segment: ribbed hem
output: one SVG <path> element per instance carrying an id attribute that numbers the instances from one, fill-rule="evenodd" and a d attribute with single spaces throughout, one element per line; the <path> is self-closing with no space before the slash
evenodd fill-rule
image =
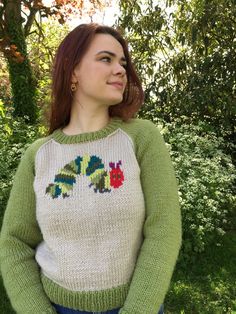
<path id="1" fill-rule="evenodd" d="M 57 313 L 55 309 L 54 308 L 50 308 L 46 311 L 40 313 L 45 314 L 56 314 Z"/>
<path id="2" fill-rule="evenodd" d="M 54 140 L 60 143 L 70 144 L 74 144 L 83 142 L 87 142 L 97 140 L 105 137 L 112 133 L 120 127 L 123 122 L 121 118 L 117 117 L 113 117 L 107 125 L 103 128 L 97 131 L 85 133 L 83 133 L 75 135 L 67 135 L 60 129 L 55 130 L 51 135 Z"/>
<path id="3" fill-rule="evenodd" d="M 42 283 L 45 291 L 51 302 L 67 307 L 74 309 L 77 309 L 82 311 L 95 312 L 105 311 L 121 307 L 123 306 L 126 299 L 128 293 L 129 285 L 127 284 L 114 288 L 98 291 L 85 291 L 81 292 L 73 291 L 68 290 L 60 286 L 49 279 L 44 275 L 42 275 Z"/>

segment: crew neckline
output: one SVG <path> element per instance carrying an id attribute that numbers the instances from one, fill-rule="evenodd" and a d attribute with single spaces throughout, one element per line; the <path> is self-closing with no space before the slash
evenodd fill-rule
<path id="1" fill-rule="evenodd" d="M 60 143 L 69 144 L 80 143 L 85 142 L 89 142 L 103 138 L 104 138 L 119 128 L 123 122 L 121 118 L 119 117 L 112 117 L 107 125 L 101 129 L 96 131 L 90 132 L 81 133 L 73 135 L 68 135 L 63 132 L 62 128 L 55 130 L 52 134 L 52 138 L 56 141 Z"/>

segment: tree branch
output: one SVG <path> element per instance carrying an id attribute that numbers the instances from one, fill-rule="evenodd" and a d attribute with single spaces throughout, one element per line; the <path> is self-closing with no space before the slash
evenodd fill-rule
<path id="1" fill-rule="evenodd" d="M 36 25 L 38 29 L 39 35 L 40 33 L 39 37 L 40 35 L 44 40 L 45 38 L 45 36 L 40 25 L 36 19 L 35 21 Z M 47 51 L 48 53 L 51 58 L 52 59 L 53 59 L 53 55 L 51 51 L 51 48 L 49 47 L 42 41 L 43 46 Z"/>
<path id="2" fill-rule="evenodd" d="M 26 37 L 29 35 L 31 27 L 35 19 L 35 16 L 38 10 L 32 7 L 30 9 L 30 13 L 27 20 L 26 24 L 24 28 L 24 32 Z"/>
<path id="3" fill-rule="evenodd" d="M 41 36 L 44 38 L 45 38 L 44 34 L 40 25 L 36 19 L 35 22 L 35 23 Z"/>
<path id="4" fill-rule="evenodd" d="M 4 22 L 3 18 L 4 6 L 0 11 L 0 30 L 1 34 L 0 32 L 0 37 L 2 37 L 1 33 L 5 32 L 4 31 Z"/>
<path id="5" fill-rule="evenodd" d="M 25 0 L 21 0 L 24 4 L 26 7 L 31 8 L 31 3 L 35 0 L 27 0 L 29 1 Z"/>

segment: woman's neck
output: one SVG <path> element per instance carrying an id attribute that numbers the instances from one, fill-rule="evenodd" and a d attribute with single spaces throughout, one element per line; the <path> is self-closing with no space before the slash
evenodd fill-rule
<path id="1" fill-rule="evenodd" d="M 99 130 L 103 128 L 109 123 L 110 119 L 108 108 L 103 107 L 98 110 L 94 111 L 90 110 L 90 108 L 85 108 L 81 106 L 81 107 L 74 108 L 72 107 L 70 120 L 69 124 L 65 127 L 63 128 L 63 132 L 67 135 L 72 135 L 84 133 L 94 132 Z"/>

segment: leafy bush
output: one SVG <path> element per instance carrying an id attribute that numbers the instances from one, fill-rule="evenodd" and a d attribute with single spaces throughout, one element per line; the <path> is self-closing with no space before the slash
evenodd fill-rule
<path id="1" fill-rule="evenodd" d="M 171 147 L 170 152 L 176 172 L 179 188 L 179 194 L 182 212 L 183 232 L 183 242 L 180 260 L 183 263 L 191 261 L 210 244 L 219 245 L 222 237 L 228 229 L 232 228 L 232 222 L 231 217 L 235 216 L 236 202 L 236 197 L 234 193 L 234 187 L 236 175 L 236 170 L 233 164 L 230 156 L 225 153 L 226 145 L 223 137 L 217 137 L 213 129 L 205 122 L 200 121 L 195 125 L 191 125 L 187 124 L 183 117 L 171 124 L 158 120 L 161 131 L 166 141 Z"/>
<path id="2" fill-rule="evenodd" d="M 36 125 L 30 125 L 26 123 L 27 119 L 25 118 L 17 118 L 13 119 L 12 115 L 8 112 L 3 109 L 3 104 L 0 99 L 0 162 L 0 227 L 3 214 L 9 195 L 12 184 L 13 178 L 21 156 L 29 144 L 33 142 L 37 138 L 43 134 L 44 130 L 43 128 Z"/>

